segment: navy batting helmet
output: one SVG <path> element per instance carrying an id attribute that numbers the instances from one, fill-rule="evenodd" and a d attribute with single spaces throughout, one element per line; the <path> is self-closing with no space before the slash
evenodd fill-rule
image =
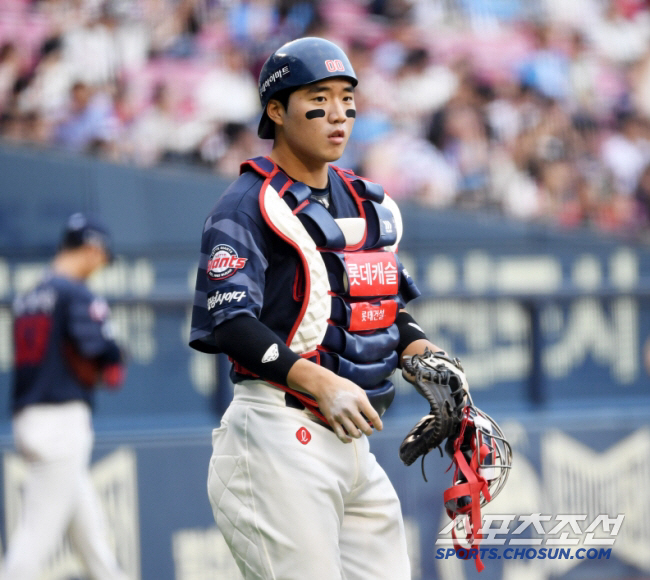
<path id="1" fill-rule="evenodd" d="M 79 213 L 74 213 L 68 219 L 64 229 L 59 248 L 62 249 L 72 249 L 87 244 L 99 246 L 105 251 L 109 261 L 113 261 L 114 257 L 110 233 L 104 224 L 97 218 Z"/>
<path id="2" fill-rule="evenodd" d="M 357 77 L 346 55 L 341 48 L 331 42 L 321 38 L 313 37 L 306 37 L 289 42 L 278 49 L 269 57 L 263 66 L 260 75 L 258 85 L 260 99 L 263 111 L 258 130 L 259 137 L 265 139 L 272 139 L 274 135 L 274 124 L 267 115 L 266 108 L 268 103 L 275 94 L 286 89 L 296 88 L 331 77 L 343 77 L 348 79 L 355 87 L 357 83 Z"/>

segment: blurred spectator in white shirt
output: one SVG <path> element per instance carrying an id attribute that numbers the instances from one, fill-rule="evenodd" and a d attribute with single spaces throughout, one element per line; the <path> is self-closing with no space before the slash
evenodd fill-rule
<path id="1" fill-rule="evenodd" d="M 413 49 L 409 52 L 395 79 L 395 118 L 405 126 L 415 131 L 422 125 L 421 120 L 442 107 L 453 96 L 459 85 L 457 77 L 451 69 L 446 66 L 431 63 L 428 50 L 422 47 Z"/>
<path id="2" fill-rule="evenodd" d="M 599 8 L 600 0 L 543 0 L 544 10 L 547 15 L 549 20 L 558 24 L 585 31 L 599 16 Z"/>
<path id="3" fill-rule="evenodd" d="M 69 31 L 63 36 L 64 48 L 64 59 L 71 68 L 75 78 L 91 86 L 98 86 L 103 85 L 114 79 L 118 69 L 117 52 L 114 41 L 110 19 L 109 21 L 98 16 L 91 19 L 82 26 Z"/>
<path id="4" fill-rule="evenodd" d="M 650 40 L 650 15 L 647 8 L 632 14 L 626 13 L 623 3 L 619 0 L 609 0 L 603 15 L 595 20 L 588 30 L 595 47 L 598 52 L 615 64 L 628 64 L 641 58 L 646 51 Z"/>
<path id="5" fill-rule="evenodd" d="M 579 110 L 593 114 L 603 111 L 604 105 L 599 94 L 599 79 L 601 68 L 598 58 L 588 45 L 587 40 L 581 32 L 574 30 L 571 34 L 569 41 L 570 45 L 569 51 L 569 79 L 571 91 L 569 101 L 572 109 Z"/>
<path id="6" fill-rule="evenodd" d="M 72 69 L 69 64 L 64 61 L 63 56 L 62 43 L 60 37 L 56 36 L 47 39 L 43 44 L 40 53 L 40 59 L 34 71 L 34 75 L 25 99 L 30 102 L 27 108 L 37 111 L 48 123 L 57 122 L 65 111 L 72 86 L 75 80 Z"/>
<path id="7" fill-rule="evenodd" d="M 388 193 L 398 201 L 411 201 L 437 207 L 451 206 L 456 200 L 458 177 L 453 167 L 449 165 L 439 150 L 425 139 L 415 136 L 403 129 L 390 133 L 369 147 L 360 172 L 370 180 L 382 183 Z"/>
<path id="8" fill-rule="evenodd" d="M 152 165 L 159 162 L 165 153 L 173 149 L 178 127 L 173 115 L 172 100 L 168 86 L 162 83 L 154 87 L 151 105 L 147 110 L 138 117 L 127 132 L 126 140 L 131 151 L 131 155 L 134 162 L 139 165 Z"/>
<path id="9" fill-rule="evenodd" d="M 138 20 L 131 18 L 114 3 L 108 2 L 103 5 L 97 14 L 92 14 L 84 24 L 70 29 L 63 35 L 64 59 L 71 68 L 76 79 L 80 80 L 91 86 L 101 86 L 116 80 L 121 73 L 136 70 L 146 64 L 151 42 L 150 35 L 143 23 Z"/>
<path id="10" fill-rule="evenodd" d="M 624 195 L 632 195 L 643 169 L 650 159 L 650 144 L 646 138 L 642 121 L 634 112 L 623 112 L 618 115 L 617 126 L 618 130 L 606 139 L 603 144 L 601 153 L 604 164 L 611 170 L 614 175 L 618 192 Z"/>
<path id="11" fill-rule="evenodd" d="M 523 118 L 518 106 L 521 94 L 520 86 L 515 81 L 508 79 L 504 79 L 499 82 L 495 83 L 494 88 L 495 93 L 494 98 L 485 106 L 485 112 L 494 138 L 500 143 L 507 146 L 512 146 L 523 129 Z"/>
<path id="12" fill-rule="evenodd" d="M 196 90 L 196 101 L 199 119 L 209 122 L 215 121 L 222 123 L 246 123 L 259 114 L 260 108 L 256 80 L 246 66 L 246 58 L 244 52 L 233 46 L 226 48 L 223 54 L 223 65 L 210 71 L 199 84 Z"/>

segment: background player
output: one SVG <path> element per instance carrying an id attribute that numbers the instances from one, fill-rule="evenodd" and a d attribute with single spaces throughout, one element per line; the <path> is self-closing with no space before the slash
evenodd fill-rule
<path id="1" fill-rule="evenodd" d="M 204 225 L 192 321 L 191 346 L 205 352 L 226 352 L 234 361 L 235 397 L 214 434 L 208 488 L 215 518 L 245 578 L 319 579 L 408 579 L 410 572 L 400 506 L 394 488 L 368 448 L 367 435 L 383 428 L 380 416 L 394 398 L 394 387 L 388 379 L 402 356 L 437 349 L 402 307 L 420 294 L 395 252 L 403 228 L 398 209 L 379 186 L 329 164 L 341 157 L 354 123 L 356 75 L 342 49 L 320 38 L 303 38 L 284 45 L 267 60 L 260 75 L 259 88 L 263 112 L 259 128 L 259 137 L 275 139 L 270 157 L 252 159 L 242 165 L 242 173 L 221 198 Z"/>
<path id="2" fill-rule="evenodd" d="M 110 238 L 104 225 L 81 214 L 74 214 L 68 220 L 58 252 L 47 275 L 34 289 L 16 298 L 13 305 L 14 317 L 15 370 L 12 399 L 14 439 L 17 448 L 28 464 L 21 519 L 11 538 L 0 578 L 4 580 L 29 580 L 36 578 L 43 563 L 51 555 L 67 530 L 94 580 L 125 580 L 107 541 L 101 508 L 90 478 L 89 466 L 94 437 L 91 421 L 94 385 L 100 381 L 111 387 L 119 386 L 122 380 L 121 353 L 110 331 L 108 306 L 104 300 L 93 295 L 83 282 L 111 259 Z"/>

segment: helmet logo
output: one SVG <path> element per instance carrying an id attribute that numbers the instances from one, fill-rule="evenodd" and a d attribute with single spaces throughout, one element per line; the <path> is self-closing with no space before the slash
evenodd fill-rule
<path id="1" fill-rule="evenodd" d="M 344 63 L 340 60 L 336 59 L 337 60 L 325 60 L 325 65 L 328 71 L 331 72 L 341 71 L 345 71 Z"/>
<path id="2" fill-rule="evenodd" d="M 259 89 L 260 97 L 262 97 L 271 84 L 284 77 L 289 76 L 290 72 L 290 66 L 286 65 L 270 74 L 260 86 Z"/>

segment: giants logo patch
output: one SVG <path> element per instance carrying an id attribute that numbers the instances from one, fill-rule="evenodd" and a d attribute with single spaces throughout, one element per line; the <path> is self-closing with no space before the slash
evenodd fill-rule
<path id="1" fill-rule="evenodd" d="M 248 258 L 239 257 L 235 249 L 226 244 L 219 244 L 212 249 L 207 268 L 208 277 L 214 280 L 221 280 L 230 277 L 238 270 L 244 268 Z"/>
<path id="2" fill-rule="evenodd" d="M 209 313 L 229 306 L 246 307 L 248 300 L 247 288 L 242 285 L 227 285 L 209 293 L 207 297 L 207 305 Z"/>
<path id="3" fill-rule="evenodd" d="M 107 303 L 104 299 L 100 298 L 95 298 L 91 303 L 89 307 L 89 315 L 91 319 L 98 322 L 102 322 L 108 317 L 110 313 L 110 309 Z"/>

